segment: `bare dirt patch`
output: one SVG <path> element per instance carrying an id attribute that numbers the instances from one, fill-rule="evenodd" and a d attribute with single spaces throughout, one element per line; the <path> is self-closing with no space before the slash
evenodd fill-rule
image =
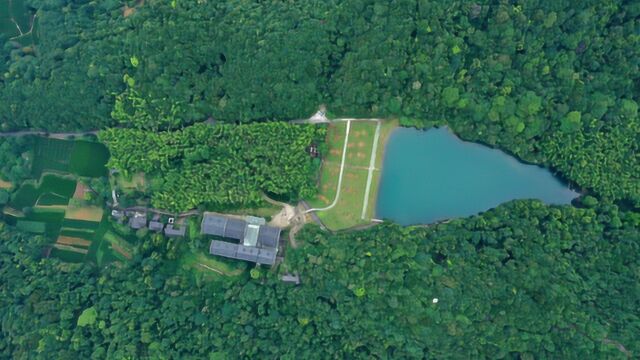
<path id="1" fill-rule="evenodd" d="M 71 207 L 66 210 L 65 218 L 70 219 L 92 221 L 101 221 L 103 213 L 103 209 L 99 207 L 93 206 L 88 206 L 84 207 L 72 208 Z"/>
<path id="2" fill-rule="evenodd" d="M 75 245 L 77 246 L 88 247 L 91 245 L 91 241 L 84 239 L 75 237 L 63 236 L 59 236 L 56 242 L 56 244 L 67 245 L 71 245 L 71 246 Z"/>
<path id="3" fill-rule="evenodd" d="M 74 192 L 73 197 L 75 199 L 84 200 L 84 195 L 87 190 L 87 188 L 85 184 L 80 181 L 78 181 L 76 185 L 76 188 Z"/>
<path id="4" fill-rule="evenodd" d="M 53 246 L 58 249 L 61 250 L 83 254 L 87 254 L 88 253 L 88 249 L 77 248 L 72 246 L 61 244 L 56 243 Z"/>
<path id="5" fill-rule="evenodd" d="M 270 225 L 281 228 L 285 228 L 289 226 L 292 220 L 295 215 L 295 210 L 293 206 L 285 204 L 280 212 L 275 215 L 269 223 Z"/>
<path id="6" fill-rule="evenodd" d="M 111 243 L 111 245 L 112 249 L 123 256 L 129 260 L 133 258 L 132 257 L 131 254 L 128 253 L 122 248 L 116 244 L 115 243 Z"/>
<path id="7" fill-rule="evenodd" d="M 13 183 L 0 179 L 0 189 L 12 189 L 13 187 Z"/>

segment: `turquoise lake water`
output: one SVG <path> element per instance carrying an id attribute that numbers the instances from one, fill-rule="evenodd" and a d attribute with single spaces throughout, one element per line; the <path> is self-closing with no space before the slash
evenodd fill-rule
<path id="1" fill-rule="evenodd" d="M 469 216 L 487 210 L 514 199 L 538 199 L 548 204 L 568 204 L 579 194 L 571 190 L 547 170 L 538 166 L 524 164 L 508 154 L 479 144 L 461 141 L 447 127 L 425 131 L 407 128 L 398 128 L 391 135 L 385 150 L 384 165 L 376 207 L 376 218 L 392 220 L 403 225 L 434 223 L 441 220 Z"/>

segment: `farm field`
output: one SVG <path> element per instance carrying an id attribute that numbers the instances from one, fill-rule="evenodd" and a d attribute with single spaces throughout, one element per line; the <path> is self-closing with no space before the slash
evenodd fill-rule
<path id="1" fill-rule="evenodd" d="M 78 176 L 93 177 L 107 176 L 106 164 L 109 157 L 109 153 L 106 147 L 101 143 L 78 140 L 67 140 L 39 137 L 36 142 L 34 149 L 34 158 L 32 168 L 33 177 L 39 177 L 44 171 L 50 171 L 67 172 Z"/>
<path id="2" fill-rule="evenodd" d="M 79 182 L 79 177 L 101 177 L 107 175 L 106 163 L 109 156 L 108 150 L 102 144 L 80 140 L 67 140 L 39 137 L 33 142 L 31 172 L 32 178 L 20 184 L 7 183 L 6 187 L 12 186 L 16 189 L 13 193 L 8 204 L 3 210 L 5 221 L 25 231 L 44 235 L 51 240 L 48 256 L 56 257 L 69 262 L 92 262 L 102 266 L 115 261 L 125 261 L 129 259 L 132 250 L 125 240 L 119 241 L 118 235 L 113 232 L 101 206 L 84 204 L 86 191 L 92 191 L 85 185 L 86 179 Z M 69 202 L 73 197 L 75 202 Z M 108 240 L 102 239 L 106 235 Z"/>
<path id="3" fill-rule="evenodd" d="M 352 121 L 346 150 L 345 165 L 342 184 L 338 201 L 334 207 L 328 210 L 316 212 L 321 221 L 331 230 L 339 230 L 369 223 L 374 216 L 376 200 L 385 142 L 392 130 L 398 125 L 397 121 L 383 121 L 381 125 L 369 197 L 365 211 L 365 218 L 362 217 L 366 188 L 369 172 L 377 122 L 373 121 Z M 327 136 L 328 148 L 328 154 L 324 157 L 319 182 L 319 193 L 317 197 L 309 202 L 313 208 L 323 208 L 328 206 L 334 201 L 337 190 L 346 126 L 346 122 L 337 122 L 329 125 Z"/>

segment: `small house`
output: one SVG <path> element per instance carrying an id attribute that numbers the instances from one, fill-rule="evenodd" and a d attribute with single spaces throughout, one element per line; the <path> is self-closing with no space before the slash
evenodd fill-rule
<path id="1" fill-rule="evenodd" d="M 186 226 L 181 225 L 177 225 L 179 226 L 178 228 L 174 227 L 174 224 L 168 224 L 164 229 L 164 234 L 169 237 L 184 237 L 186 233 Z"/>
<path id="2" fill-rule="evenodd" d="M 147 226 L 147 218 L 145 213 L 135 212 L 133 216 L 129 219 L 129 225 L 132 229 L 136 229 L 137 230 L 143 228 Z"/>
<path id="3" fill-rule="evenodd" d="M 164 225 L 162 222 L 156 221 L 151 221 L 149 224 L 149 229 L 152 231 L 159 232 L 163 230 L 164 229 Z"/>

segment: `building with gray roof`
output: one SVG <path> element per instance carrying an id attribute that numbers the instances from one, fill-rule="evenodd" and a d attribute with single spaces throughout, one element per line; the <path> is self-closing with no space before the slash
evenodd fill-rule
<path id="1" fill-rule="evenodd" d="M 143 228 L 147 226 L 147 221 L 146 214 L 136 212 L 129 220 L 129 226 L 133 229 L 139 229 Z"/>
<path id="2" fill-rule="evenodd" d="M 216 236 L 229 239 L 237 240 L 238 244 L 219 240 L 212 240 L 210 247 L 210 254 L 220 256 L 254 262 L 261 264 L 273 265 L 276 258 L 281 229 L 266 225 L 266 221 L 262 218 L 252 217 L 248 216 L 243 220 L 224 216 L 212 213 L 205 213 L 203 219 L 201 226 L 201 230 L 202 234 Z"/>
<path id="3" fill-rule="evenodd" d="M 159 232 L 163 230 L 164 226 L 164 224 L 158 221 L 151 221 L 149 224 L 149 228 L 152 232 L 153 231 Z"/>
<path id="4" fill-rule="evenodd" d="M 173 237 L 184 237 L 186 232 L 186 226 L 182 225 L 177 225 L 180 227 L 178 228 L 174 227 L 174 224 L 168 224 L 164 229 L 164 233 L 166 236 Z"/>

